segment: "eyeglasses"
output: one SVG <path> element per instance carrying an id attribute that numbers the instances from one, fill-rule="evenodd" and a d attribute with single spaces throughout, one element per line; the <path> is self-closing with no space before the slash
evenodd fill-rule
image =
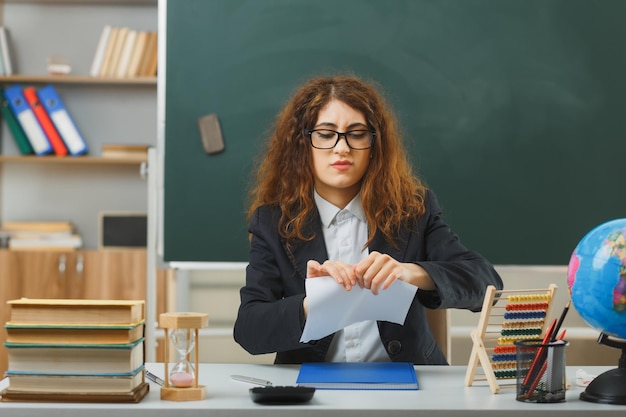
<path id="1" fill-rule="evenodd" d="M 371 148 L 377 133 L 371 130 L 353 130 L 345 132 L 339 132 L 327 129 L 315 129 L 313 130 L 305 129 L 304 133 L 309 136 L 312 147 L 319 149 L 332 149 L 337 145 L 342 136 L 344 137 L 349 148 L 357 150 L 362 150 Z"/>

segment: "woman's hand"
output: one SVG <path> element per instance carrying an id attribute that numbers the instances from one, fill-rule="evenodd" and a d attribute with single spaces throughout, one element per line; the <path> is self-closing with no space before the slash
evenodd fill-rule
<path id="1" fill-rule="evenodd" d="M 434 283 L 426 271 L 421 266 L 411 263 L 401 263 L 388 255 L 373 251 L 369 255 L 354 266 L 354 272 L 356 276 L 356 283 L 362 288 L 370 289 L 373 294 L 377 295 L 379 290 L 385 290 L 397 279 L 401 280 L 426 290 L 431 290 L 435 288 Z"/>
<path id="2" fill-rule="evenodd" d="M 312 278 L 324 276 L 331 276 L 336 282 L 344 287 L 346 291 L 349 291 L 353 286 L 357 284 L 357 279 L 353 266 L 340 261 L 326 261 L 322 264 L 314 260 L 309 260 L 307 263 L 307 278 Z"/>

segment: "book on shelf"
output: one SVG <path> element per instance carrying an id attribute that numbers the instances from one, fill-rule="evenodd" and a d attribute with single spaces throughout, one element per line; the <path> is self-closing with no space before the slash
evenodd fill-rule
<path id="1" fill-rule="evenodd" d="M 74 325 L 104 324 L 113 325 L 126 325 L 145 320 L 145 300 L 102 300 L 80 299 L 35 299 L 23 298 L 7 301 L 9 309 L 9 322 L 28 324 L 51 324 Z"/>
<path id="2" fill-rule="evenodd" d="M 158 40 L 157 32 L 153 31 L 149 31 L 147 37 L 146 45 L 145 50 L 142 57 L 138 75 L 144 77 L 152 76 L 156 75 L 156 71 Z"/>
<path id="3" fill-rule="evenodd" d="M 109 394 L 129 392 L 145 382 L 144 375 L 144 368 L 140 367 L 132 375 L 115 375 L 111 376 L 91 375 L 68 375 L 46 374 L 29 374 L 15 373 L 11 371 L 6 372 L 10 388 L 15 391 L 26 392 L 49 393 L 107 393 Z"/>
<path id="4" fill-rule="evenodd" d="M 107 40 L 106 48 L 105 49 L 101 66 L 100 65 L 98 76 L 101 77 L 106 77 L 108 73 L 111 63 L 114 48 L 117 42 L 117 38 L 120 32 L 120 27 L 112 27 L 111 32 Z"/>
<path id="5" fill-rule="evenodd" d="M 56 156 L 67 156 L 68 150 L 60 135 L 50 117 L 42 105 L 34 86 L 24 87 L 23 92 L 24 96 L 33 111 L 38 122 L 45 133 L 49 141 Z"/>
<path id="6" fill-rule="evenodd" d="M 0 92 L 2 95 L 0 105 L 0 109 L 3 118 L 6 122 L 9 130 L 16 144 L 20 154 L 25 155 L 33 154 L 33 149 L 20 123 L 13 112 L 10 108 L 7 100 L 4 94 L 4 89 Z"/>
<path id="7" fill-rule="evenodd" d="M 101 154 L 103 158 L 125 158 L 142 160 L 146 160 L 148 151 L 150 145 L 136 144 L 103 144 Z"/>
<path id="8" fill-rule="evenodd" d="M 104 60 L 104 56 L 106 51 L 108 42 L 111 34 L 112 29 L 112 25 L 105 25 L 102 31 L 97 44 L 96 49 L 90 70 L 90 75 L 93 77 L 98 77 Z"/>
<path id="9" fill-rule="evenodd" d="M 142 319 L 140 322 L 123 325 L 96 324 L 86 325 L 39 324 L 9 322 L 5 322 L 6 341 L 14 343 L 48 343 L 85 344 L 123 344 L 135 342 L 144 336 L 144 327 L 145 323 Z"/>
<path id="10" fill-rule="evenodd" d="M 149 391 L 149 384 L 144 382 L 129 392 L 113 393 L 108 393 L 60 392 L 49 393 L 47 392 L 41 392 L 23 391 L 15 390 L 10 387 L 0 393 L 0 401 L 16 401 L 39 402 L 62 402 L 85 403 L 138 403 L 146 396 Z"/>
<path id="11" fill-rule="evenodd" d="M 406 390 L 419 390 L 418 382 L 413 364 L 406 362 L 339 362 L 335 363 L 302 363 L 296 382 L 299 385 L 313 387 L 321 389 Z"/>
<path id="12" fill-rule="evenodd" d="M 4 345 L 8 354 L 8 372 L 15 374 L 40 374 L 73 375 L 124 376 L 133 375 L 144 366 L 143 338 L 132 343 L 120 344 L 79 345 L 75 344 L 24 344 L 5 342 Z"/>
<path id="13" fill-rule="evenodd" d="M 86 141 L 73 120 L 59 94 L 54 86 L 50 84 L 39 89 L 37 93 L 41 103 L 55 126 L 67 148 L 70 155 L 75 156 L 86 154 L 88 151 L 88 147 Z"/>
<path id="14" fill-rule="evenodd" d="M 81 236 L 77 234 L 55 233 L 49 233 L 31 234 L 29 233 L 23 234 L 14 233 L 9 235 L 8 245 L 8 249 L 13 250 L 74 250 L 82 247 L 83 243 Z"/>
<path id="15" fill-rule="evenodd" d="M 146 46 L 146 42 L 148 37 L 148 31 L 137 31 L 137 37 L 130 61 L 128 70 L 126 76 L 130 78 L 139 76 L 139 72 L 141 61 L 142 56 Z"/>
<path id="16" fill-rule="evenodd" d="M 127 37 L 130 30 L 128 27 L 121 27 L 118 32 L 113 49 L 111 53 L 111 59 L 109 63 L 109 66 L 106 70 L 105 77 L 115 77 L 122 53 L 123 48 Z"/>
<path id="17" fill-rule="evenodd" d="M 2 61 L 3 71 L 3 75 L 13 75 L 14 68 L 13 67 L 12 56 L 12 52 L 10 47 L 9 32 L 6 26 L 0 26 L 0 53 Z"/>
<path id="18" fill-rule="evenodd" d="M 22 85 L 16 84 L 5 89 L 5 96 L 8 101 L 8 104 L 11 110 L 15 115 L 26 135 L 36 155 L 45 155 L 54 151 L 44 131 L 41 127 L 33 111 L 27 101 L 23 93 Z"/>
<path id="19" fill-rule="evenodd" d="M 74 226 L 72 222 L 68 221 L 4 221 L 2 224 L 0 229 L 7 232 L 22 232 L 45 233 L 74 232 Z"/>
<path id="20" fill-rule="evenodd" d="M 125 39 L 124 44 L 120 53 L 120 57 L 114 76 L 118 78 L 126 78 L 126 74 L 127 74 L 137 37 L 137 31 L 135 30 L 129 29 Z"/>

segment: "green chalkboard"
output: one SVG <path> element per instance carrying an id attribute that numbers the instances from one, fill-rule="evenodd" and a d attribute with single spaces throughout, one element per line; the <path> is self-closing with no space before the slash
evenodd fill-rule
<path id="1" fill-rule="evenodd" d="M 296 87 L 313 75 L 353 72 L 381 83 L 398 114 L 417 171 L 438 196 L 447 220 L 466 245 L 481 252 L 496 264 L 567 264 L 572 250 L 584 234 L 598 223 L 624 216 L 626 205 L 625 176 L 626 130 L 626 0 L 260 0 L 172 0 L 167 3 L 166 36 L 163 243 L 164 261 L 247 261 L 248 248 L 245 212 L 250 170 L 275 115 Z M 209 156 L 204 152 L 196 119 L 211 112 L 219 115 L 225 150 Z"/>

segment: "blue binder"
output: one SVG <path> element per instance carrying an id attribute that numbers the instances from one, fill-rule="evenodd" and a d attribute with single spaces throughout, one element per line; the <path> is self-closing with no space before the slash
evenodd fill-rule
<path id="1" fill-rule="evenodd" d="M 53 85 L 48 85 L 40 89 L 37 93 L 42 104 L 47 112 L 68 149 L 70 155 L 76 156 L 87 153 L 88 149 L 87 145 L 82 135 L 78 129 Z"/>
<path id="2" fill-rule="evenodd" d="M 298 385 L 314 387 L 320 389 L 355 389 L 386 390 L 419 390 L 418 382 L 413 364 L 405 362 L 325 362 L 321 363 L 303 363 L 296 381 Z"/>
<path id="3" fill-rule="evenodd" d="M 11 109 L 22 127 L 36 155 L 44 155 L 52 153 L 53 149 L 44 131 L 40 125 L 32 109 L 26 100 L 23 94 L 23 89 L 21 85 L 17 84 L 5 89 L 5 96 Z"/>

